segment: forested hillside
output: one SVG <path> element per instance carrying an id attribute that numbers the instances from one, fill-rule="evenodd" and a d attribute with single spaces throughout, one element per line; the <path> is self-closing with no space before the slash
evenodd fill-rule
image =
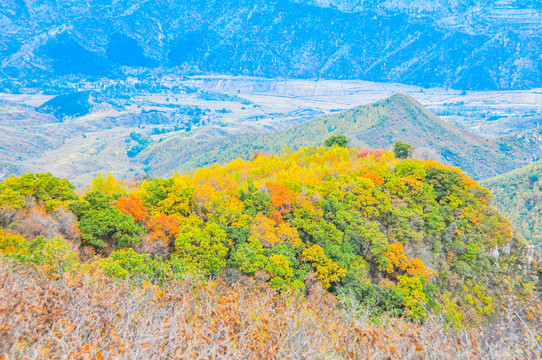
<path id="1" fill-rule="evenodd" d="M 42 246 L 62 246 L 68 251 L 67 240 L 77 245 L 82 258 L 92 258 L 93 254 L 104 256 L 99 263 L 107 272 L 118 277 L 142 276 L 156 283 L 164 281 L 165 274 L 195 272 L 214 277 L 230 268 L 239 273 L 265 279 L 276 291 L 290 288 L 308 291 L 307 282 L 310 277 L 332 292 L 353 291 L 359 301 L 374 306 L 375 311 L 399 315 L 405 312 L 413 319 L 425 319 L 429 313 L 445 311 L 449 320 L 456 323 L 482 321 L 503 305 L 502 293 L 508 280 L 516 282 L 519 275 L 528 273 L 525 244 L 516 237 L 509 222 L 489 205 L 489 193 L 456 169 L 443 166 L 433 161 L 396 160 L 392 153 L 381 151 L 362 151 L 335 146 L 330 149 L 308 148 L 274 157 L 260 156 L 250 161 L 237 160 L 225 165 L 201 169 L 192 174 L 163 179 L 154 179 L 127 187 L 111 178 L 98 177 L 81 198 L 68 182 L 45 174 L 30 174 L 6 179 L 0 186 L 3 225 L 6 231 L 19 231 L 28 239 L 3 232 L 3 251 L 17 258 L 25 259 Z M 61 236 L 57 240 L 33 239 L 36 235 Z M 78 260 L 75 252 L 66 266 Z"/>
<path id="2" fill-rule="evenodd" d="M 505 214 L 518 231 L 527 239 L 533 241 L 537 246 L 542 246 L 542 162 L 538 162 L 511 172 L 483 182 L 483 185 L 488 187 L 494 196 L 498 207 L 503 214 Z"/>
<path id="3" fill-rule="evenodd" d="M 350 357 L 400 353 L 435 352 L 429 344 L 441 342 L 447 327 L 473 326 L 503 319 L 512 304 L 522 304 L 535 296 L 539 272 L 532 249 L 515 234 L 509 222 L 491 205 L 489 192 L 458 170 L 433 161 L 399 160 L 390 152 L 379 150 L 356 150 L 334 145 L 330 149 L 311 147 L 294 152 L 288 149 L 280 156 L 259 156 L 249 161 L 237 160 L 165 179 L 150 179 L 140 183 L 122 183 L 109 176 L 98 176 L 81 196 L 68 181 L 45 174 L 14 175 L 0 183 L 0 242 L 2 281 L 9 294 L 1 309 L 13 309 L 13 299 L 25 292 L 37 291 L 40 295 L 23 297 L 34 315 L 25 316 L 16 309 L 11 313 L 2 337 L 14 342 L 29 341 L 29 347 L 4 347 L 5 353 L 22 355 L 40 345 L 57 352 L 60 346 L 39 329 L 52 327 L 73 351 L 95 354 L 116 350 L 129 355 L 170 352 L 196 355 L 200 349 L 222 355 L 242 351 L 266 357 L 308 346 L 292 342 L 283 346 L 276 342 L 290 339 L 282 313 L 301 317 L 303 324 L 313 321 L 333 328 L 314 327 L 307 339 L 314 347 L 314 358 L 327 358 L 332 351 Z M 65 308 L 73 306 L 105 306 L 94 318 L 100 323 L 87 331 L 93 342 L 85 343 L 76 323 L 89 321 Z M 503 348 L 503 354 L 532 354 L 537 344 L 529 337 L 509 337 L 509 343 L 498 337 L 490 343 Z M 379 348 L 366 348 L 364 331 L 383 334 L 397 344 Z M 62 306 L 53 305 L 47 318 L 35 301 L 47 294 L 60 299 Z M 169 323 L 191 335 L 183 340 L 168 334 L 171 344 L 165 343 L 156 331 L 169 332 Z M 526 322 L 536 324 L 536 300 L 519 309 Z M 255 320 L 237 322 L 248 339 L 242 340 L 233 329 L 239 316 L 256 316 Z M 139 330 L 130 330 L 129 349 L 119 345 L 129 321 Z M 207 320 L 223 315 L 226 326 L 219 329 Z M 324 342 L 314 340 L 331 332 L 340 338 Z M 465 354 L 480 350 L 471 336 Z M 398 340 L 410 331 L 419 335 L 408 343 Z M 205 346 L 226 340 L 225 346 L 217 350 Z M 170 314 L 160 309 L 171 302 L 176 310 Z M 221 335 L 205 340 L 203 329 Z M 384 321 L 400 327 L 396 329 L 377 327 Z M 332 310 L 342 302 L 345 312 L 345 316 Z M 461 354 L 461 347 L 447 348 L 449 354 Z M 135 290 L 118 290 L 130 283 L 137 284 Z M 27 326 L 30 332 L 17 335 L 15 330 Z M 360 327 L 363 312 L 367 322 L 363 331 Z M 9 259 L 35 270 L 23 270 Z M 517 324 L 513 317 L 503 329 Z M 135 321 L 140 315 L 147 326 Z M 192 306 L 190 312 L 179 301 Z M 84 290 L 74 294 L 71 287 Z M 106 349 L 97 344 L 112 344 Z M 96 292 L 97 281 L 103 289 Z M 133 343 L 141 349 L 134 353 Z"/>

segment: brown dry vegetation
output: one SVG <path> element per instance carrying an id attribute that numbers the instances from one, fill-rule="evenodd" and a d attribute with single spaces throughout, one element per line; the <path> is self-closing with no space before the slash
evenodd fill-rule
<path id="1" fill-rule="evenodd" d="M 481 359 L 540 358 L 540 348 L 535 339 L 540 334 L 541 324 L 536 315 L 540 310 L 539 298 L 521 309 L 510 308 L 494 325 L 468 330 L 448 330 L 440 319 L 432 318 L 422 325 L 395 318 L 382 318 L 372 322 L 362 309 L 342 304 L 336 298 L 314 290 L 307 298 L 290 293 L 278 294 L 263 283 L 250 279 L 230 284 L 222 280 L 203 282 L 193 279 L 174 282 L 161 289 L 149 284 L 113 280 L 92 267 L 80 273 L 47 276 L 47 268 L 27 268 L 0 257 L 0 357 L 7 359 L 263 359 Z"/>

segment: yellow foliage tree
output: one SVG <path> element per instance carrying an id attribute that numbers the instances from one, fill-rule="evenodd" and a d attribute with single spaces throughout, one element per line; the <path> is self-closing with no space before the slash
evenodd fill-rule
<path id="1" fill-rule="evenodd" d="M 294 248 L 299 248 L 302 244 L 301 240 L 295 227 L 293 227 L 286 222 L 280 222 L 278 223 L 274 220 L 260 213 L 254 219 L 250 228 L 250 235 L 254 237 L 260 241 L 264 247 L 269 248 L 282 244 L 290 244 L 294 246 Z"/>
<path id="2" fill-rule="evenodd" d="M 108 173 L 105 179 L 101 172 L 91 181 L 91 187 L 87 190 L 92 191 L 96 191 L 104 193 L 108 195 L 121 194 L 126 193 L 126 190 L 122 183 L 122 182 L 116 180 L 114 176 L 110 173 Z"/>
<path id="3" fill-rule="evenodd" d="M 317 278 L 325 288 L 329 288 L 332 282 L 337 282 L 341 280 L 341 278 L 345 276 L 347 271 L 339 266 L 339 265 L 326 256 L 323 249 L 320 245 L 316 244 L 305 249 L 302 254 L 303 260 L 312 264 L 316 271 Z"/>
<path id="4" fill-rule="evenodd" d="M 422 276 L 425 280 L 426 284 L 429 280 L 431 274 L 437 276 L 439 275 L 431 269 L 427 269 L 424 263 L 420 259 L 407 257 L 404 253 L 404 248 L 402 242 L 397 242 L 388 246 L 390 250 L 384 255 L 391 261 L 386 269 L 388 273 L 398 272 L 401 273 L 406 273 L 411 276 Z"/>

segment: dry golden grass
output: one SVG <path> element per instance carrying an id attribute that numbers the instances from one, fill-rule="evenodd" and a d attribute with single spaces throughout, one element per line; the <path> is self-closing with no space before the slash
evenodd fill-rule
<path id="1" fill-rule="evenodd" d="M 0 258 L 0 356 L 6 359 L 422 359 L 483 359 L 540 358 L 539 346 L 525 331 L 524 323 L 535 336 L 540 334 L 540 323 L 532 307 L 515 311 L 518 317 L 485 328 L 458 331 L 446 329 L 442 321 L 433 319 L 420 326 L 401 319 L 382 318 L 376 323 L 370 321 L 362 310 L 346 306 L 336 306 L 336 298 L 316 292 L 306 298 L 290 293 L 279 294 L 250 278 L 230 285 L 223 281 L 204 282 L 189 279 L 173 283 L 162 289 L 149 284 L 135 284 L 128 281 L 114 281 L 102 275 L 97 269 L 51 277 L 40 269 L 29 269 Z"/>

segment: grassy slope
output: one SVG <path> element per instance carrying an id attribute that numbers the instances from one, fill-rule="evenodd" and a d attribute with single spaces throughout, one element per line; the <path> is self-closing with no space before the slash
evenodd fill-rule
<path id="1" fill-rule="evenodd" d="M 506 174 L 485 181 L 483 185 L 489 188 L 496 199 L 497 205 L 502 213 L 506 215 L 519 232 L 526 238 L 533 241 L 536 245 L 542 245 L 542 160 Z"/>
<path id="2" fill-rule="evenodd" d="M 411 97 L 403 94 L 396 94 L 389 98 L 378 102 L 358 107 L 336 114 L 320 117 L 310 122 L 275 134 L 258 136 L 250 135 L 233 138 L 210 138 L 203 136 L 197 139 L 173 139 L 158 146 L 141 155 L 141 160 L 155 168 L 157 175 L 166 174 L 173 169 L 180 172 L 215 163 L 223 163 L 239 157 L 246 159 L 250 158 L 255 150 L 261 150 L 268 153 L 277 154 L 286 146 L 295 149 L 302 147 L 322 144 L 329 135 L 344 134 L 352 138 L 352 145 L 361 148 L 391 149 L 392 144 L 396 141 L 406 141 L 421 149 L 420 156 L 428 156 L 447 164 L 460 167 L 476 179 L 491 177 L 506 171 L 510 171 L 527 162 L 524 153 L 515 149 L 512 155 L 502 152 L 494 142 L 447 123 L 432 113 Z"/>

